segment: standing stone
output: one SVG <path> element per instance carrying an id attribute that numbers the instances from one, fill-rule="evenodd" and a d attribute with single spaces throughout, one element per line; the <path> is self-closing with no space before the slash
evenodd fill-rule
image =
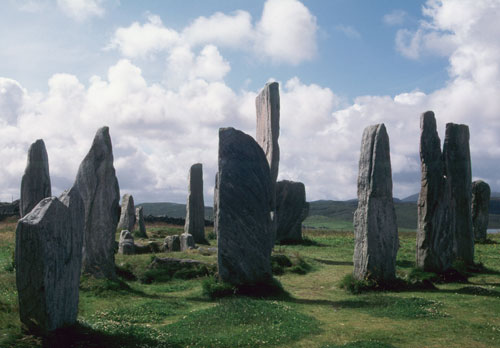
<path id="1" fill-rule="evenodd" d="M 146 231 L 145 223 L 143 213 L 143 206 L 136 208 L 135 214 L 135 218 L 137 223 L 139 232 L 139 236 L 142 238 L 148 238 Z"/>
<path id="2" fill-rule="evenodd" d="M 20 203 L 20 216 L 22 217 L 29 213 L 42 199 L 51 196 L 51 184 L 49 172 L 48 156 L 46 150 L 44 142 L 42 139 L 38 139 L 29 147 L 28 154 L 27 165 L 21 182 Z"/>
<path id="3" fill-rule="evenodd" d="M 221 279 L 234 285 L 251 284 L 269 280 L 271 276 L 270 258 L 273 245 L 272 226 L 270 210 L 272 200 L 271 193 L 271 179 L 270 170 L 264 152 L 251 136 L 233 128 L 219 128 L 218 179 L 216 194 L 217 214 L 218 272 Z"/>
<path id="4" fill-rule="evenodd" d="M 135 248 L 134 239 L 130 231 L 126 230 L 122 230 L 120 234 L 118 253 L 123 254 L 130 255 L 135 254 Z"/>
<path id="5" fill-rule="evenodd" d="M 218 201 L 218 196 L 219 198 L 218 191 L 218 173 L 216 173 L 215 178 L 214 194 L 213 213 L 213 217 L 214 225 L 213 230 L 216 235 L 216 237 L 218 237 L 217 234 L 218 229 L 217 225 L 218 225 L 217 221 Z"/>
<path id="6" fill-rule="evenodd" d="M 269 164 L 271 177 L 271 218 L 273 222 L 272 228 L 273 240 L 273 246 L 278 222 L 276 216 L 276 184 L 279 168 L 279 160 L 280 154 L 278 140 L 279 136 L 280 108 L 279 85 L 276 81 L 272 83 L 267 83 L 263 89 L 256 98 L 256 141 L 264 151 L 267 160 Z"/>
<path id="7" fill-rule="evenodd" d="M 60 200 L 55 197 L 44 198 L 26 215 L 19 221 L 16 231 L 16 283 L 18 291 L 20 320 L 30 331 L 40 334 L 45 334 L 61 327 L 74 324 L 77 320 L 83 236 L 83 223 L 84 211 L 83 204 L 77 189 L 73 188 L 61 196 Z"/>
<path id="8" fill-rule="evenodd" d="M 192 235 L 187 233 L 184 233 L 180 235 L 180 249 L 181 251 L 185 251 L 190 249 L 194 249 L 195 247 L 195 243 L 194 239 Z"/>
<path id="9" fill-rule="evenodd" d="M 474 237 L 472 227 L 471 202 L 472 191 L 471 166 L 469 143 L 469 126 L 447 123 L 443 151 L 448 188 L 451 196 L 450 207 L 450 213 L 454 235 L 453 250 L 456 259 L 462 261 L 468 265 L 472 265 L 474 261 Z"/>
<path id="10" fill-rule="evenodd" d="M 358 184 L 358 207 L 354 215 L 355 246 L 353 259 L 354 263 L 354 277 L 359 280 L 368 278 L 380 281 L 388 281 L 395 278 L 395 270 L 396 256 L 399 245 L 397 225 L 392 193 L 392 174 L 391 169 L 389 140 L 384 123 L 365 128 L 362 141 L 359 165 Z"/>
<path id="11" fill-rule="evenodd" d="M 441 151 L 440 139 L 436 127 L 436 120 L 433 112 L 429 111 L 421 115 L 420 155 L 421 163 L 421 187 L 418 204 L 418 220 L 416 257 L 417 267 L 421 268 L 426 271 L 441 273 L 451 268 L 453 260 L 453 229 L 449 214 L 450 206 L 450 192 L 447 188 L 443 158 Z"/>
<path id="12" fill-rule="evenodd" d="M 276 189 L 277 228 L 276 241 L 302 241 L 302 221 L 307 217 L 309 210 L 309 205 L 306 201 L 305 187 L 303 183 L 284 180 L 277 182 Z"/>
<path id="13" fill-rule="evenodd" d="M 83 272 L 99 277 L 115 278 L 114 248 L 115 242 L 115 234 L 118 220 L 119 200 L 119 188 L 113 165 L 113 157 L 111 140 L 108 127 L 102 127 L 97 132 L 90 150 L 80 165 L 75 184 L 78 188 L 83 199 L 85 210 L 85 221 L 83 255 Z"/>
<path id="14" fill-rule="evenodd" d="M 189 172 L 188 181 L 189 182 L 188 189 L 188 195 L 186 209 L 186 217 L 184 229 L 184 233 L 191 234 L 194 239 L 195 243 L 208 244 L 205 238 L 205 219 L 204 215 L 205 211 L 203 193 L 203 172 L 201 163 L 197 163 L 192 165 Z"/>
<path id="15" fill-rule="evenodd" d="M 128 194 L 124 194 L 122 199 L 121 208 L 121 212 L 120 219 L 118 224 L 117 229 L 127 230 L 132 232 L 134 228 L 136 220 L 134 200 L 132 195 Z"/>
<path id="16" fill-rule="evenodd" d="M 489 204 L 490 200 L 491 192 L 490 186 L 485 182 L 481 180 L 472 182 L 472 218 L 474 238 L 477 241 L 485 241 L 487 238 L 487 231 L 489 220 Z"/>
<path id="17" fill-rule="evenodd" d="M 164 247 L 165 251 L 171 251 L 169 252 L 176 251 L 180 251 L 181 249 L 181 247 L 179 235 L 170 235 L 172 236 L 167 236 L 164 241 Z"/>

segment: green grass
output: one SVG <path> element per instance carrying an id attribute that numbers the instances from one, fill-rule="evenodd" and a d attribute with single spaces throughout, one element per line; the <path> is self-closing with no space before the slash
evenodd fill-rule
<path id="1" fill-rule="evenodd" d="M 397 277 L 404 282 L 433 281 L 436 289 L 431 290 L 408 286 L 397 291 L 375 291 L 354 295 L 340 288 L 339 283 L 351 275 L 354 237 L 351 231 L 320 229 L 306 229 L 306 242 L 292 245 L 276 245 L 273 258 L 275 268 L 280 268 L 275 277 L 285 293 L 267 299 L 253 289 L 244 296 L 232 287 L 215 281 L 214 276 L 196 272 L 179 278 L 171 269 L 154 274 L 148 273 L 152 257 L 170 257 L 195 259 L 215 266 L 217 255 L 197 251 L 135 255 L 115 255 L 119 277 L 117 281 L 99 280 L 89 277 L 81 278 L 78 325 L 58 331 L 53 336 L 42 339 L 24 333 L 19 322 L 15 271 L 11 270 L 14 245 L 15 221 L 0 222 L 0 347 L 37 347 L 61 345 L 68 347 L 265 347 L 316 348 L 351 347 L 372 348 L 416 347 L 500 347 L 500 235 L 490 235 L 493 243 L 476 245 L 475 260 L 483 266 L 467 270 L 467 282 L 438 282 L 433 275 L 415 270 L 415 232 L 400 232 L 400 248 L 397 258 Z M 168 233 L 181 233 L 183 228 L 157 224 L 147 226 L 150 240 L 161 242 Z M 222 299 L 214 299 L 222 296 L 209 296 L 218 291 L 225 292 Z M 149 274 L 152 282 L 141 282 L 141 277 Z M 217 241 L 211 240 L 212 247 Z"/>

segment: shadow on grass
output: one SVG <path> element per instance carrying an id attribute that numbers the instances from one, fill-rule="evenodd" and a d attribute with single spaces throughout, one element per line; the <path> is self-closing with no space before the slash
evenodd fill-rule
<path id="1" fill-rule="evenodd" d="M 439 290 L 439 292 L 444 293 L 457 294 L 461 294 L 477 296 L 483 296 L 487 297 L 500 298 L 500 291 L 492 290 L 484 288 L 480 286 L 466 286 L 459 289 L 453 290 L 443 289 Z"/>
<path id="2" fill-rule="evenodd" d="M 86 275 L 82 275 L 80 282 L 80 292 L 89 293 L 93 295 L 102 296 L 115 296 L 118 294 L 130 295 L 131 294 L 141 297 L 153 299 L 157 299 L 161 296 L 148 294 L 142 291 L 133 288 L 129 286 L 126 282 L 119 278 L 114 280 L 106 279 L 98 279 L 91 276 Z"/>
<path id="3" fill-rule="evenodd" d="M 397 262 L 396 260 L 396 265 L 400 267 L 415 267 L 415 262 L 407 260 L 398 260 Z"/>
<path id="4" fill-rule="evenodd" d="M 492 244 L 500 244 L 496 241 L 491 239 L 484 239 L 486 240 L 476 241 L 473 243 L 477 244 L 485 245 Z"/>
<path id="5" fill-rule="evenodd" d="M 353 262 L 345 261 L 335 261 L 331 260 L 317 259 L 317 258 L 312 260 L 323 264 L 335 266 L 353 266 Z"/>
<path id="6" fill-rule="evenodd" d="M 384 343 L 379 341 L 363 340 L 361 341 L 350 342 L 343 345 L 327 344 L 322 346 L 321 348 L 396 348 L 396 347 L 390 344 Z"/>
<path id="7" fill-rule="evenodd" d="M 294 245 L 307 246 L 324 247 L 328 245 L 326 245 L 318 242 L 314 240 L 307 237 L 305 237 L 301 240 L 284 240 L 278 241 L 277 240 L 276 245 Z"/>

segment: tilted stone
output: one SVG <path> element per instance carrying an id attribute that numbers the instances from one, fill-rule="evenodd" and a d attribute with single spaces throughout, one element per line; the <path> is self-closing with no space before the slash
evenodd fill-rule
<path id="1" fill-rule="evenodd" d="M 181 251 L 185 251 L 190 249 L 194 249 L 195 247 L 195 243 L 194 239 L 192 235 L 187 233 L 184 233 L 180 235 L 180 247 Z"/>
<path id="2" fill-rule="evenodd" d="M 53 197 L 46 198 L 41 201 L 26 215 L 19 221 L 16 231 L 16 283 L 18 291 L 20 321 L 30 330 L 39 334 L 45 334 L 61 327 L 74 324 L 77 320 L 83 237 L 83 222 L 84 212 L 83 203 L 76 187 L 65 193 L 59 198 Z"/>
<path id="3" fill-rule="evenodd" d="M 309 205 L 306 201 L 305 187 L 303 183 L 284 180 L 277 182 L 276 191 L 277 230 L 276 237 L 276 241 L 298 241 L 302 240 L 302 222 L 307 217 L 309 210 Z"/>
<path id="4" fill-rule="evenodd" d="M 189 172 L 188 181 L 189 182 L 188 189 L 188 195 L 186 209 L 186 217 L 184 229 L 184 233 L 191 234 L 194 239 L 195 243 L 207 244 L 205 237 L 205 212 L 203 192 L 203 172 L 201 163 L 197 163 L 192 165 Z"/>
<path id="5" fill-rule="evenodd" d="M 119 214 L 119 188 L 113 165 L 113 157 L 111 140 L 108 127 L 102 127 L 97 132 L 89 152 L 80 165 L 75 184 L 78 188 L 83 199 L 85 210 L 84 244 L 83 253 L 83 272 L 99 277 L 113 278 L 116 276 L 115 271 L 114 255 L 115 235 Z"/>
<path id="6" fill-rule="evenodd" d="M 170 235 L 172 236 L 167 236 L 164 241 L 164 247 L 165 251 L 169 251 L 171 252 L 176 251 L 180 251 L 181 249 L 180 239 L 179 235 Z"/>
<path id="7" fill-rule="evenodd" d="M 360 157 L 358 180 L 358 207 L 354 215 L 355 246 L 353 259 L 354 263 L 354 277 L 359 280 L 369 278 L 381 281 L 387 281 L 395 278 L 395 270 L 396 256 L 399 245 L 397 225 L 392 193 L 392 179 L 389 140 L 384 124 L 366 127 L 363 134 Z"/>
<path id="8" fill-rule="evenodd" d="M 271 276 L 270 258 L 273 245 L 273 239 L 270 213 L 271 199 L 271 177 L 269 167 L 264 152 L 251 136 L 233 128 L 220 128 L 219 135 L 217 199 L 217 214 L 218 272 L 222 280 L 236 285 L 251 284 L 268 280 Z"/>
<path id="9" fill-rule="evenodd" d="M 453 251 L 456 259 L 464 262 L 469 265 L 472 265 L 474 261 L 474 237 L 472 227 L 471 202 L 472 187 L 471 165 L 469 143 L 469 130 L 468 126 L 449 123 L 446 126 L 446 131 L 443 149 L 448 189 L 450 193 L 450 214 L 452 226 L 454 234 Z"/>
<path id="10" fill-rule="evenodd" d="M 134 239 L 130 231 L 126 230 L 122 230 L 120 234 L 119 245 L 118 253 L 122 254 L 126 254 L 130 255 L 135 254 L 135 250 Z"/>
<path id="11" fill-rule="evenodd" d="M 136 207 L 135 216 L 138 227 L 139 232 L 139 236 L 142 238 L 148 238 L 146 231 L 146 229 L 143 212 L 143 208 L 142 206 L 137 208 Z"/>
<path id="12" fill-rule="evenodd" d="M 436 120 L 433 112 L 429 111 L 421 115 L 420 157 L 421 161 L 421 187 L 418 204 L 418 214 L 417 247 L 416 254 L 417 266 L 427 271 L 436 272 L 444 272 L 452 266 L 453 258 L 453 231 L 449 214 L 450 204 L 450 191 L 447 189 L 443 157 L 441 151 L 440 141 L 436 127 Z"/>
<path id="13" fill-rule="evenodd" d="M 134 200 L 132 195 L 128 194 L 124 194 L 122 199 L 121 208 L 121 212 L 120 219 L 117 226 L 117 229 L 127 230 L 132 232 L 134 228 L 136 220 Z"/>
<path id="14" fill-rule="evenodd" d="M 477 180 L 472 183 L 472 216 L 474 239 L 477 241 L 485 241 L 487 238 L 487 232 L 489 220 L 489 204 L 490 200 L 491 192 L 490 186 L 485 182 L 481 180 Z"/>
<path id="15" fill-rule="evenodd" d="M 28 151 L 27 165 L 21 182 L 20 203 L 20 216 L 22 217 L 29 213 L 42 199 L 51 196 L 51 184 L 49 171 L 48 157 L 43 139 L 37 139 L 30 147 Z"/>

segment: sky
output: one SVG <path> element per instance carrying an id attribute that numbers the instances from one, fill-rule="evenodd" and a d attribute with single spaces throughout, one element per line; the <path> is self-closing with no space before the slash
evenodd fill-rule
<path id="1" fill-rule="evenodd" d="M 342 200 L 355 198 L 361 137 L 364 127 L 384 122 L 390 139 L 394 197 L 403 198 L 420 190 L 420 161 L 419 156 L 420 114 L 428 110 L 435 111 L 441 142 L 448 122 L 469 124 L 473 179 L 484 179 L 495 192 L 500 189 L 500 0 L 429 0 L 425 1 L 315 0 L 267 0 L 257 1 L 229 0 L 144 1 L 118 0 L 3 0 L 0 15 L 0 188 L 0 202 L 18 198 L 29 146 L 37 139 L 43 138 L 47 147 L 53 195 L 72 186 L 80 163 L 88 151 L 98 127 L 109 126 L 113 145 L 114 161 L 121 193 L 132 193 L 136 202 L 186 202 L 188 168 L 194 163 L 203 163 L 205 203 L 212 206 L 215 173 L 217 169 L 218 131 L 219 127 L 235 127 L 255 137 L 255 97 L 267 82 L 279 81 L 281 105 L 279 146 L 281 158 L 278 178 L 304 182 L 308 201 L 323 199 Z"/>

